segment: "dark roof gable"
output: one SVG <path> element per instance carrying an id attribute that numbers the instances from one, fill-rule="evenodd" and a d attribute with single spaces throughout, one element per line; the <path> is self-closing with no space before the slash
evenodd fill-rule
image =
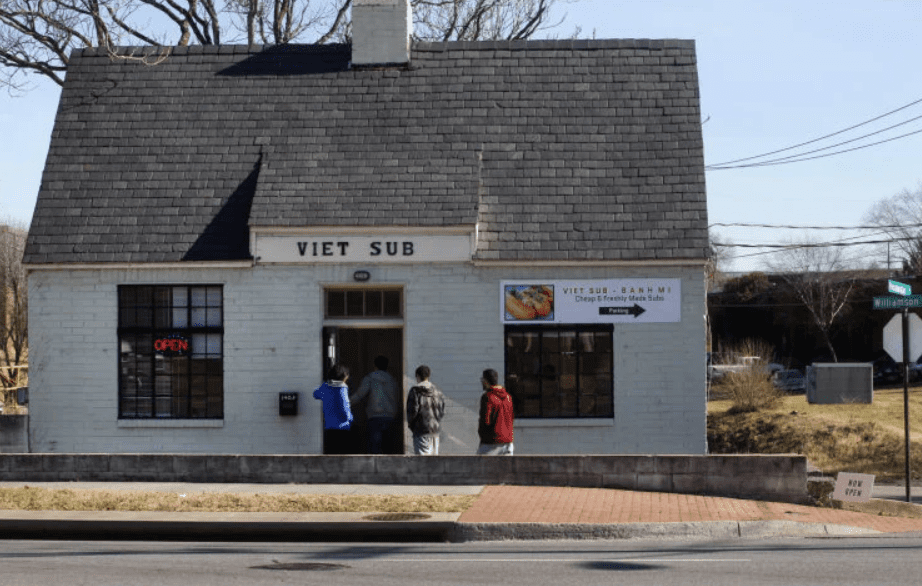
<path id="1" fill-rule="evenodd" d="M 707 218 L 694 42 L 669 40 L 416 43 L 409 67 L 350 69 L 349 46 L 181 47 L 159 66 L 112 61 L 100 50 L 86 50 L 73 54 L 60 104 L 25 257 L 28 263 L 105 262 L 157 262 L 247 259 L 248 227 L 375 226 L 449 227 L 479 224 L 478 258 L 501 260 L 619 260 L 704 258 L 707 245 Z"/>

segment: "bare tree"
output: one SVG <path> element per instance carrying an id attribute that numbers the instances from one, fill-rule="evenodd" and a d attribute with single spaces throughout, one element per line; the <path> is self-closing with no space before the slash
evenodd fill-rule
<path id="1" fill-rule="evenodd" d="M 886 234 L 891 240 L 888 250 L 888 262 L 891 255 L 899 254 L 904 273 L 922 275 L 922 182 L 914 190 L 906 189 L 892 196 L 879 201 L 865 214 L 865 223 Z"/>
<path id="2" fill-rule="evenodd" d="M 0 85 L 24 89 L 24 75 L 30 73 L 44 76 L 62 86 L 70 52 L 75 49 L 98 46 L 107 49 L 113 58 L 130 59 L 156 64 L 168 57 L 170 47 L 194 44 L 220 44 L 225 41 L 224 29 L 231 31 L 231 42 L 282 44 L 292 42 L 323 43 L 348 40 L 351 0 L 226 0 L 220 5 L 214 0 L 0 0 Z M 415 38 L 422 40 L 474 40 L 527 39 L 546 25 L 554 3 L 576 0 L 412 0 Z M 146 51 L 118 50 L 118 46 L 147 45 Z"/>
<path id="3" fill-rule="evenodd" d="M 30 72 L 42 75 L 62 85 L 70 51 L 87 47 L 103 47 L 114 57 L 142 60 L 155 63 L 164 58 L 166 50 L 143 53 L 118 51 L 117 47 L 123 45 L 147 45 L 155 47 L 180 46 L 195 42 L 206 44 L 221 43 L 218 11 L 213 0 L 3 0 L 0 4 L 0 83 L 19 88 L 19 75 Z M 153 28 L 148 24 L 154 19 L 163 25 Z"/>
<path id="4" fill-rule="evenodd" d="M 714 230 L 709 230 L 709 254 L 706 267 L 707 285 L 707 290 L 710 291 L 716 288 L 722 279 L 723 274 L 733 258 L 733 254 L 730 241 Z"/>
<path id="5" fill-rule="evenodd" d="M 827 246 L 809 241 L 793 245 L 777 253 L 773 262 L 769 263 L 770 268 L 784 279 L 796 296 L 806 307 L 822 337 L 834 362 L 839 362 L 831 340 L 831 331 L 835 323 L 846 312 L 849 299 L 862 272 L 848 268 L 843 253 L 843 247 Z"/>
<path id="6" fill-rule="evenodd" d="M 512 40 L 527 39 L 540 29 L 542 25 L 547 19 L 549 10 L 555 0 L 414 0 L 413 4 L 416 17 L 414 29 L 418 39 L 441 41 L 458 40 Z"/>
<path id="7" fill-rule="evenodd" d="M 248 44 L 282 44 L 310 38 L 316 43 L 345 40 L 348 21 L 348 10 L 351 5 L 351 0 L 227 0 L 226 9 L 230 17 L 229 22 L 232 29 L 245 35 Z"/>
<path id="8" fill-rule="evenodd" d="M 26 274 L 21 262 L 27 232 L 21 225 L 0 225 L 0 285 L 2 289 L 0 300 L 0 389 L 13 389 L 25 385 L 26 375 L 24 369 L 16 368 L 27 361 L 28 352 L 27 302 Z M 10 401 L 9 393 L 4 392 L 0 399 L 0 407 L 4 400 Z"/>
<path id="9" fill-rule="evenodd" d="M 709 229 L 709 254 L 705 269 L 705 296 L 718 288 L 723 276 L 726 266 L 732 258 L 732 250 L 727 246 L 728 242 L 715 231 Z M 705 309 L 706 333 L 706 345 L 708 349 L 712 348 L 712 329 L 710 311 L 710 306 L 706 298 Z"/>

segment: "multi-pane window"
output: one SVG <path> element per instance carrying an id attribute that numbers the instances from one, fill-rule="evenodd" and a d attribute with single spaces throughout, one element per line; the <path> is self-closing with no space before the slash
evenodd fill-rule
<path id="1" fill-rule="evenodd" d="M 570 418 L 613 417 L 613 360 L 612 325 L 575 325 L 537 326 L 507 326 L 505 330 L 505 386 L 514 399 L 516 418 Z"/>
<path id="2" fill-rule="evenodd" d="M 342 318 L 391 317 L 398 318 L 402 316 L 401 289 L 326 289 L 325 294 L 325 317 L 330 318 Z"/>
<path id="3" fill-rule="evenodd" d="M 217 285 L 195 285 L 159 286 L 119 286 L 119 325 L 118 332 L 120 352 L 119 396 L 119 417 L 129 419 L 160 418 L 190 419 L 223 417 L 223 289 Z"/>

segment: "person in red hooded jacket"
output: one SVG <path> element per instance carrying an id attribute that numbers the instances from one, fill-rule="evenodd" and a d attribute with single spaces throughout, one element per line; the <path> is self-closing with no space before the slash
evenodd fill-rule
<path id="1" fill-rule="evenodd" d="M 513 455 L 513 428 L 514 416 L 512 399 L 506 389 L 498 384 L 498 373 L 491 368 L 483 371 L 481 382 L 484 392 L 481 396 L 478 431 L 480 442 L 477 454 L 486 455 Z"/>

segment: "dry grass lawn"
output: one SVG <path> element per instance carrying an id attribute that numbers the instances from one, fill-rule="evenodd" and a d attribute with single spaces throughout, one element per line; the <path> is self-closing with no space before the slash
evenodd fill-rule
<path id="1" fill-rule="evenodd" d="M 904 453 L 903 388 L 875 390 L 872 404 L 811 405 L 804 395 L 783 396 L 774 406 L 754 413 L 729 414 L 730 401 L 717 400 L 708 402 L 708 434 L 712 452 L 719 453 L 803 453 L 810 462 L 829 474 L 845 471 L 875 474 L 881 480 L 896 480 L 904 477 Z M 922 387 L 910 388 L 910 429 L 912 469 L 914 478 L 922 478 Z"/>
<path id="2" fill-rule="evenodd" d="M 229 494 L 203 493 L 182 495 L 171 493 L 132 491 L 49 489 L 25 486 L 14 488 L 0 488 L 0 509 L 21 510 L 102 511 L 233 512 L 464 512 L 477 497 L 472 495 L 426 495 L 410 496 L 378 495 L 313 495 L 291 494 Z"/>
<path id="3" fill-rule="evenodd" d="M 902 436 L 904 427 L 903 388 L 889 388 L 885 389 L 875 389 L 872 404 L 853 403 L 832 405 L 808 404 L 805 395 L 784 395 L 774 407 L 760 410 L 765 414 L 790 414 L 793 410 L 811 419 L 820 420 L 837 425 L 854 425 L 858 423 L 873 423 Z M 910 427 L 920 434 L 919 439 L 922 440 L 922 387 L 910 387 Z M 708 414 L 727 412 L 731 405 L 729 400 L 717 400 L 708 402 Z"/>

